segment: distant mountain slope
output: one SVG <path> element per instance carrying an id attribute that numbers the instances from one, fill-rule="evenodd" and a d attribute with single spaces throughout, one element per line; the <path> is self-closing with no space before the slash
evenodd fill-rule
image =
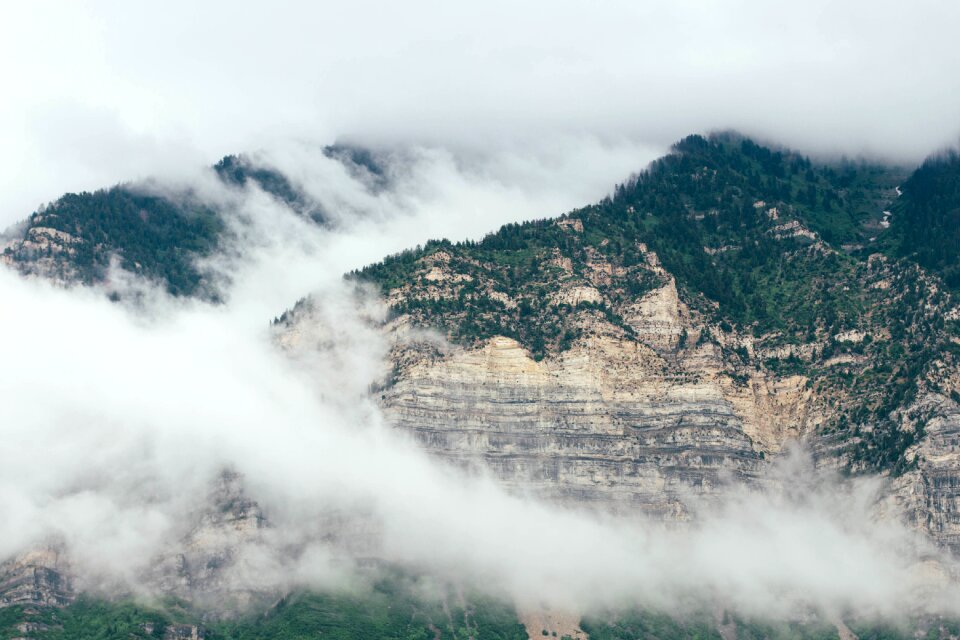
<path id="1" fill-rule="evenodd" d="M 508 226 L 478 242 L 433 241 L 365 269 L 356 275 L 379 284 L 396 312 L 418 325 L 437 327 L 462 346 L 477 346 L 497 336 L 516 339 L 537 362 L 569 350 L 598 317 L 636 343 L 644 343 L 635 305 L 666 286 L 675 286 L 679 300 L 694 315 L 660 346 L 679 352 L 710 342 L 723 345 L 725 371 L 741 382 L 750 370 L 778 377 L 803 374 L 828 406 L 817 429 L 852 445 L 852 464 L 905 470 L 915 431 L 901 429 L 897 411 L 927 391 L 949 392 L 944 376 L 955 357 L 957 329 L 951 293 L 956 269 L 960 161 L 954 153 L 932 158 L 908 177 L 903 169 L 860 163 L 819 164 L 788 150 L 766 148 L 735 134 L 685 137 L 672 152 L 617 188 L 612 196 L 561 218 Z M 102 281 L 113 258 L 125 269 L 163 283 L 174 295 L 212 295 L 196 262 L 219 248 L 226 228 L 221 215 L 185 194 L 175 198 L 141 193 L 126 185 L 91 193 L 69 194 L 30 216 L 9 238 L 0 258 L 24 272 L 86 283 Z M 288 178 L 243 156 L 226 156 L 214 169 L 228 185 L 254 184 L 304 214 L 323 221 L 324 215 Z M 343 144 L 323 150 L 376 188 L 388 178 L 375 154 Z"/>
<path id="2" fill-rule="evenodd" d="M 232 155 L 223 157 L 214 167 L 215 173 L 227 184 L 242 187 L 249 183 L 254 183 L 265 192 L 272 195 L 298 213 L 311 217 L 315 221 L 322 224 L 325 220 L 325 216 L 319 206 L 309 200 L 303 191 L 294 186 L 288 178 L 278 171 L 253 164 L 249 158 L 243 155 Z"/>
<path id="3" fill-rule="evenodd" d="M 437 251 L 453 251 L 457 258 L 486 265 L 483 275 L 498 289 L 521 288 L 556 280 L 562 269 L 550 260 L 567 259 L 573 277 L 582 276 L 591 252 L 621 267 L 608 288 L 612 296 L 636 297 L 656 284 L 642 267 L 646 250 L 652 250 L 685 292 L 702 301 L 703 308 L 719 305 L 718 317 L 755 332 L 784 331 L 792 336 L 805 333 L 818 321 L 828 329 L 852 321 L 848 312 L 857 295 L 830 284 L 837 276 L 848 277 L 860 261 L 850 256 L 869 251 L 857 244 L 868 239 L 870 224 L 881 220 L 883 207 L 891 201 L 902 171 L 871 165 L 821 166 L 793 153 L 767 150 L 746 139 L 728 135 L 707 139 L 694 135 L 678 143 L 672 152 L 617 189 L 613 197 L 571 213 L 558 223 L 548 220 L 505 227 L 476 243 L 429 242 L 421 251 L 408 251 L 360 271 L 359 276 L 378 282 L 385 291 L 409 282 L 413 265 L 419 258 Z M 484 304 L 483 298 L 469 296 L 474 285 L 466 284 L 464 288 L 466 328 L 456 330 L 469 338 L 477 304 Z M 530 334 L 529 348 L 535 340 L 529 322 L 512 323 L 504 335 Z M 824 287 L 841 300 L 830 306 L 838 317 L 818 308 Z M 421 298 L 414 295 L 404 303 L 415 307 Z M 525 297 L 530 305 L 537 303 L 532 290 Z M 492 335 L 479 330 L 480 338 Z"/>

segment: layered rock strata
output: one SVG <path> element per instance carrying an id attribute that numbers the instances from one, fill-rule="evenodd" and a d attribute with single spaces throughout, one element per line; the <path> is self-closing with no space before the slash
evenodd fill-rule
<path id="1" fill-rule="evenodd" d="M 689 500 L 713 496 L 726 485 L 752 482 L 758 477 L 768 455 L 778 452 L 786 439 L 803 435 L 816 420 L 815 399 L 802 376 L 774 379 L 758 374 L 737 375 L 717 342 L 697 339 L 707 328 L 696 323 L 678 295 L 671 278 L 666 285 L 649 293 L 623 313 L 633 332 L 629 336 L 596 313 L 583 320 L 583 334 L 570 349 L 537 362 L 516 340 L 496 336 L 474 350 L 454 347 L 439 352 L 433 342 L 410 339 L 411 330 L 404 317 L 389 326 L 395 345 L 392 355 L 398 376 L 379 396 L 383 410 L 393 425 L 414 435 L 424 448 L 458 465 L 489 468 L 510 489 L 567 504 L 589 504 L 668 519 L 687 518 Z"/>

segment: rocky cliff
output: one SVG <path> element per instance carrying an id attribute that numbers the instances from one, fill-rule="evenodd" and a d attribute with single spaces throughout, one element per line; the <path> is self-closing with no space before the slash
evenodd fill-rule
<path id="1" fill-rule="evenodd" d="M 515 490 L 569 503 L 606 503 L 622 510 L 637 509 L 667 517 L 682 517 L 684 496 L 708 494 L 724 483 L 755 479 L 766 453 L 777 450 L 784 440 L 780 425 L 766 410 L 772 391 L 762 383 L 740 385 L 731 378 L 717 345 L 708 342 L 672 352 L 663 349 L 664 331 L 682 330 L 673 282 L 652 293 L 639 306 L 677 319 L 673 327 L 667 321 L 650 328 L 649 315 L 637 315 L 637 334 L 651 337 L 649 342 L 625 337 L 623 330 L 606 322 L 598 311 L 584 315 L 582 336 L 564 353 L 538 361 L 514 339 L 496 336 L 474 349 L 455 348 L 437 358 L 423 343 L 400 341 L 393 354 L 400 367 L 396 382 L 381 393 L 381 403 L 393 424 L 414 434 L 424 447 L 460 464 L 483 464 Z M 783 393 L 778 405 L 790 404 L 788 411 L 802 412 L 803 394 Z M 403 319 L 390 328 L 400 337 L 405 332 Z M 786 428 L 805 429 L 803 422 Z"/>
<path id="2" fill-rule="evenodd" d="M 0 564 L 0 606 L 30 605 L 43 606 L 64 606 L 73 601 L 76 595 L 72 581 L 69 568 L 63 553 L 55 548 L 43 548 L 24 553 L 17 557 Z"/>

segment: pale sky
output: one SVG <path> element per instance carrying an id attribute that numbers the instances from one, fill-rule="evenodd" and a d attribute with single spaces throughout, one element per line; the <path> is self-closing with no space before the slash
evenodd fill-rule
<path id="1" fill-rule="evenodd" d="M 732 127 L 813 153 L 877 154 L 913 162 L 960 135 L 960 4 L 952 2 L 823 1 L 513 2 L 452 3 L 448 2 L 166 2 L 162 3 L 39 1 L 0 6 L 0 223 L 9 223 L 68 190 L 90 189 L 128 179 L 190 171 L 230 153 L 261 149 L 291 138 L 325 143 L 341 137 L 372 144 L 429 144 L 473 152 L 547 146 L 558 136 L 587 136 L 613 145 L 638 144 L 662 147 L 689 133 Z"/>

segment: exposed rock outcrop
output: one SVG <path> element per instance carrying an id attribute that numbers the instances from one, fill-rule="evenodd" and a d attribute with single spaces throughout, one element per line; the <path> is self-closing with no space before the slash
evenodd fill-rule
<path id="1" fill-rule="evenodd" d="M 817 422 L 813 394 L 802 375 L 773 380 L 760 374 L 738 378 L 704 325 L 695 323 L 671 280 L 642 298 L 623 314 L 634 335 L 629 337 L 597 313 L 584 319 L 584 334 L 569 350 L 537 362 L 516 340 L 497 336 L 476 349 L 454 348 L 440 355 L 432 344 L 408 339 L 409 326 L 401 320 L 391 326 L 396 342 L 393 354 L 398 379 L 380 394 L 383 410 L 396 427 L 411 432 L 426 449 L 460 465 L 483 465 L 514 490 L 565 503 L 592 504 L 667 518 L 687 518 L 686 498 L 712 495 L 726 483 L 751 482 L 757 478 L 767 455 L 779 451 L 785 439 L 801 437 Z M 686 335 L 705 337 L 695 342 Z"/>
<path id="2" fill-rule="evenodd" d="M 18 605 L 65 606 L 77 597 L 66 559 L 62 551 L 52 547 L 33 550 L 0 564 L 0 607 Z"/>

